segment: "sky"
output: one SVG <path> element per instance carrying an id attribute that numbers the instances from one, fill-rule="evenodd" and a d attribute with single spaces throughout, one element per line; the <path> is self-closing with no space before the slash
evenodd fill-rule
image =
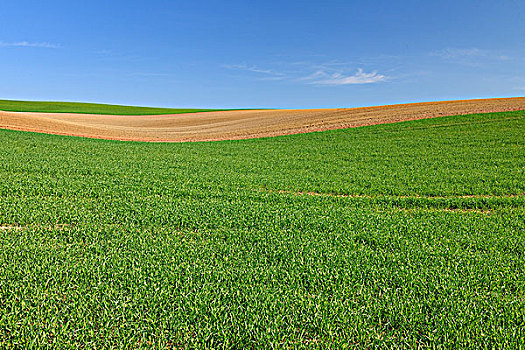
<path id="1" fill-rule="evenodd" d="M 1 2 L 0 14 L 0 99 L 74 101 L 167 107 L 222 108 L 312 108 L 352 107 L 426 101 L 497 97 L 525 96 L 525 1 L 521 0 L 419 0 L 396 1 L 324 0 L 259 0 L 124 1 L 19 0 Z"/>

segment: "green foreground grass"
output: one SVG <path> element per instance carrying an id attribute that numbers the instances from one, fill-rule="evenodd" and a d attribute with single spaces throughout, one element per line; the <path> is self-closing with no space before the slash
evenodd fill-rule
<path id="1" fill-rule="evenodd" d="M 129 106 L 102 104 L 70 102 L 59 102 L 31 101 L 0 100 L 0 110 L 16 112 L 35 112 L 58 113 L 104 114 L 109 115 L 151 115 L 174 114 L 202 112 L 215 111 L 220 111 L 220 109 L 196 109 L 166 108 L 144 107 Z"/>
<path id="2" fill-rule="evenodd" d="M 153 144 L 97 140 L 0 130 L 0 227 L 0 310 L 0 347 L 39 348 L 45 346 L 67 348 L 323 348 L 448 348 L 525 348 L 525 111 L 451 117 L 265 139 L 183 144 Z"/>

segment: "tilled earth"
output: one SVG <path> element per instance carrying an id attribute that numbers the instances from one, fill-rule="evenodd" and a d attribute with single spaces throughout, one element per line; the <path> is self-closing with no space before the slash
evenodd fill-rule
<path id="1" fill-rule="evenodd" d="M 56 113 L 0 112 L 0 128 L 55 134 L 119 140 L 163 142 L 210 141 L 265 137 L 362 126 L 463 114 L 525 110 L 525 97 L 511 98 L 469 100 L 434 102 L 355 108 L 323 109 L 224 111 L 168 115 L 140 116 L 126 116 Z"/>

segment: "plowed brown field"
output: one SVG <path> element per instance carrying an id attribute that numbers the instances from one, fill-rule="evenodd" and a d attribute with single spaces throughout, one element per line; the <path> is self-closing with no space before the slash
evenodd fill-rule
<path id="1" fill-rule="evenodd" d="M 0 112 L 0 128 L 55 134 L 119 140 L 182 142 L 187 141 L 204 141 L 251 138 L 355 127 L 453 115 L 490 112 L 525 110 L 525 97 L 513 98 L 469 100 L 434 102 L 355 108 L 295 110 L 269 110 L 225 111 L 167 115 L 143 116 L 126 116 L 52 113 Z"/>

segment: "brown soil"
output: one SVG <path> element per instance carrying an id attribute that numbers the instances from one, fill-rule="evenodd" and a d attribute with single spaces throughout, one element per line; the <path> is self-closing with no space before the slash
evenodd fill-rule
<path id="1" fill-rule="evenodd" d="M 347 128 L 444 116 L 477 113 L 525 110 L 525 97 L 513 98 L 449 101 L 356 108 L 293 110 L 269 110 L 227 111 L 148 116 L 124 116 L 54 113 L 0 112 L 0 128 L 56 134 L 108 139 L 160 142 L 208 141 L 265 137 L 325 130 Z"/>

